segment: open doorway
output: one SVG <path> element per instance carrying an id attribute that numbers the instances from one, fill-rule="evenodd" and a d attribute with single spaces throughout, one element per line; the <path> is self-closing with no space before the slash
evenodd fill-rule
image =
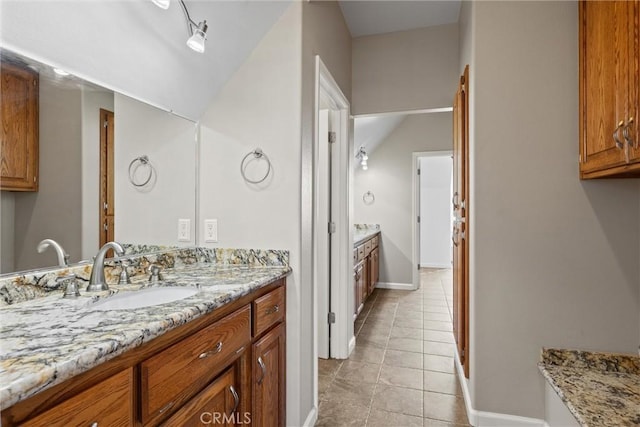
<path id="1" fill-rule="evenodd" d="M 424 268 L 451 268 L 453 259 L 453 244 L 451 233 L 453 224 L 454 214 L 451 202 L 453 191 L 453 164 L 452 151 L 445 151 L 423 152 L 413 154 L 414 164 L 414 201 L 413 205 L 415 221 L 414 230 L 414 272 L 413 279 L 414 289 L 419 288 L 419 269 Z"/>

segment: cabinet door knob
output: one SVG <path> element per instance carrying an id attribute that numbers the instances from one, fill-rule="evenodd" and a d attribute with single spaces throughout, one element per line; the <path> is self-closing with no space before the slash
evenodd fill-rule
<path id="1" fill-rule="evenodd" d="M 233 385 L 231 385 L 230 384 L 229 389 L 234 399 L 234 406 L 232 410 L 230 415 L 231 415 L 236 412 L 237 409 L 239 405 L 239 396 Z"/>
<path id="2" fill-rule="evenodd" d="M 618 148 L 622 149 L 624 145 L 622 141 L 618 138 L 618 133 L 620 130 L 624 125 L 624 121 L 623 120 L 618 123 L 618 124 L 613 133 L 613 138 L 616 144 L 617 148 Z"/>
<path id="3" fill-rule="evenodd" d="M 258 357 L 257 362 L 258 363 L 260 367 L 262 372 L 262 376 L 257 380 L 258 385 L 261 385 L 266 375 L 266 368 L 264 363 L 261 357 Z"/>

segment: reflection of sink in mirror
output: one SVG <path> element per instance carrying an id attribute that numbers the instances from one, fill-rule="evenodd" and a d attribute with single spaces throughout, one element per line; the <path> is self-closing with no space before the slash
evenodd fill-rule
<path id="1" fill-rule="evenodd" d="M 198 290 L 192 287 L 183 287 L 173 286 L 171 287 L 166 287 L 148 288 L 137 291 L 127 292 L 103 299 L 94 304 L 93 308 L 98 311 L 134 309 L 158 305 L 176 301 L 190 297 L 197 294 Z"/>

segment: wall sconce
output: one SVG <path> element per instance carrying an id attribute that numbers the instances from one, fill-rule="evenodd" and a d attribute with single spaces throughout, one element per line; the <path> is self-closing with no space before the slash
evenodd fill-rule
<path id="1" fill-rule="evenodd" d="M 187 23 L 188 32 L 190 37 L 187 41 L 187 45 L 193 50 L 199 53 L 203 53 L 205 50 L 206 33 L 208 28 L 206 20 L 197 23 L 191 19 L 189 12 L 183 0 L 179 0 L 182 9 Z M 168 9 L 171 0 L 151 0 L 154 4 L 163 9 Z"/>
<path id="2" fill-rule="evenodd" d="M 362 145 L 359 149 L 358 153 L 356 155 L 356 159 L 358 159 L 363 170 L 367 170 L 368 168 L 367 162 L 368 158 L 368 156 L 363 146 Z"/>

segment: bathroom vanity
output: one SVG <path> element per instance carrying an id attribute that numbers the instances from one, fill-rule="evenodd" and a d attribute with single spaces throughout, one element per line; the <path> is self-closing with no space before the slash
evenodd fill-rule
<path id="1" fill-rule="evenodd" d="M 134 273 L 131 285 L 111 285 L 109 291 L 85 292 L 77 299 L 62 299 L 61 290 L 49 290 L 46 295 L 2 306 L 0 388 L 2 399 L 2 425 L 49 426 L 87 425 L 94 426 L 155 426 L 228 425 L 285 426 L 285 278 L 290 272 L 287 253 L 283 251 L 241 251 L 198 248 L 131 257 L 129 269 Z M 164 265 L 164 281 L 152 286 L 191 287 L 198 291 L 193 295 L 167 303 L 126 309 L 97 310 L 100 304 L 116 294 L 134 294 L 149 281 L 145 272 L 149 265 Z M 0 289 L 4 294 L 31 281 L 33 277 L 26 275 L 9 283 L 0 279 Z M 78 266 L 46 275 L 66 274 L 72 269 L 82 279 L 87 275 L 88 266 Z M 121 268 L 112 264 L 105 269 L 108 283 L 112 283 Z"/>
<path id="2" fill-rule="evenodd" d="M 354 271 L 354 320 L 360 312 L 367 298 L 374 290 L 379 278 L 379 250 L 380 230 L 379 225 L 361 224 L 356 224 L 354 232 L 354 247 L 353 251 Z"/>

